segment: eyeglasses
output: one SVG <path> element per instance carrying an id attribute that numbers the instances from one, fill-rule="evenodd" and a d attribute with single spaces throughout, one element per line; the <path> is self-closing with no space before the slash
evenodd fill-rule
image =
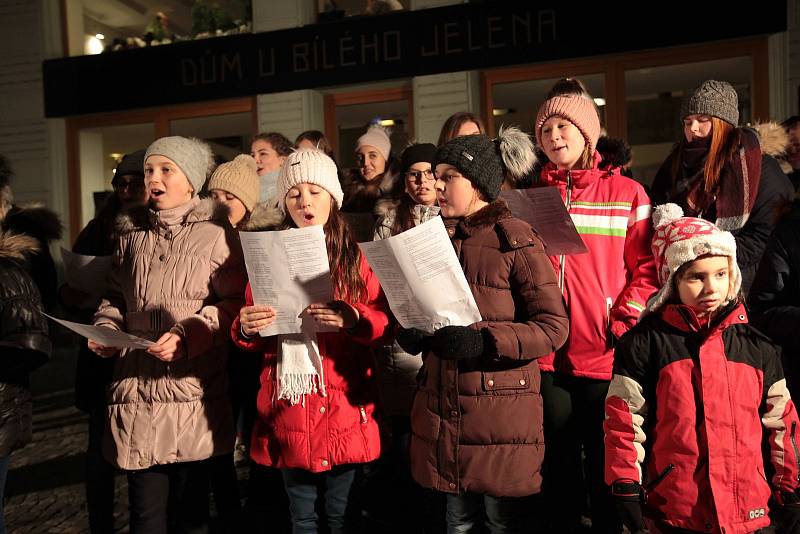
<path id="1" fill-rule="evenodd" d="M 408 180 L 418 183 L 421 183 L 425 181 L 430 182 L 437 180 L 432 169 L 422 170 L 423 171 L 413 170 L 407 171 L 405 175 Z"/>

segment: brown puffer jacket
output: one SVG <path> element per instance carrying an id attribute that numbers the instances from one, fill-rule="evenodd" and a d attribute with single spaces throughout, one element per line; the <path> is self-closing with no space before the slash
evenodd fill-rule
<path id="1" fill-rule="evenodd" d="M 544 453 L 540 375 L 536 359 L 557 349 L 565 342 L 568 332 L 568 319 L 552 266 L 544 252 L 542 242 L 528 224 L 513 217 L 503 201 L 496 201 L 464 219 L 445 219 L 445 224 L 483 319 L 471 328 L 485 330 L 496 346 L 497 354 L 473 360 L 449 361 L 440 359 L 432 353 L 426 355 L 421 381 L 412 410 L 411 462 L 413 476 L 423 486 L 450 493 L 466 491 L 495 496 L 524 496 L 539 492 L 541 483 L 540 468 Z"/>
<path id="2" fill-rule="evenodd" d="M 108 393 L 110 432 L 105 433 L 104 454 L 109 461 L 123 469 L 144 469 L 153 465 L 200 460 L 232 451 L 234 441 L 232 412 L 227 393 L 227 343 L 231 322 L 243 304 L 246 276 L 241 250 L 225 213 L 217 210 L 211 200 L 200 200 L 195 197 L 188 203 L 173 209 L 154 212 L 145 207 L 135 209 L 119 219 L 120 240 L 112 271 L 112 285 L 120 292 L 103 300 L 93 323 L 118 329 L 154 341 L 168 331 L 181 334 L 185 341 L 186 357 L 168 364 L 141 350 L 125 351 L 117 360 Z"/>

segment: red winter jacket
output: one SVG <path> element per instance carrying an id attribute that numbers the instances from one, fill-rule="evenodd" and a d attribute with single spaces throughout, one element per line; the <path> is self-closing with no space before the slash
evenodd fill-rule
<path id="1" fill-rule="evenodd" d="M 585 170 L 557 170 L 554 164 L 548 163 L 541 172 L 540 183 L 558 188 L 579 233 L 589 253 L 563 256 L 551 256 L 564 295 L 570 322 L 570 333 L 566 343 L 556 353 L 539 359 L 538 363 L 542 371 L 555 371 L 570 375 L 605 380 L 611 380 L 613 350 L 609 330 L 618 338 L 635 324 L 648 299 L 657 289 L 657 278 L 651 248 L 652 231 L 650 222 L 651 206 L 648 196 L 640 184 L 620 174 L 617 168 L 602 170 L 597 167 L 602 157 L 596 153 L 594 168 Z"/>
<path id="2" fill-rule="evenodd" d="M 702 326 L 690 307 L 672 304 L 647 317 L 620 340 L 615 352 L 614 373 L 606 401 L 605 442 L 605 477 L 608 484 L 621 481 L 642 483 L 648 493 L 645 514 L 650 520 L 683 529 L 713 533 L 744 534 L 769 525 L 767 502 L 771 491 L 762 464 L 762 426 L 767 431 L 775 473 L 772 482 L 775 490 L 793 492 L 798 485 L 797 414 L 787 389 L 776 347 L 763 335 L 748 324 L 743 304 L 737 304 L 710 326 Z"/>
<path id="3" fill-rule="evenodd" d="M 238 316 L 232 326 L 232 338 L 237 346 L 248 351 L 260 351 L 264 353 L 257 403 L 258 417 L 254 426 L 251 444 L 251 457 L 260 464 L 280 468 L 299 468 L 314 472 L 326 471 L 337 465 L 369 462 L 378 458 L 381 451 L 379 427 L 375 417 L 376 402 L 378 398 L 374 360 L 370 345 L 386 341 L 381 338 L 390 332 L 391 316 L 387 302 L 376 277 L 362 256 L 360 270 L 368 290 L 368 303 L 354 305 L 361 316 L 352 334 L 344 331 L 318 334 L 318 345 L 322 358 L 326 397 L 316 394 L 305 396 L 304 402 L 292 406 L 287 400 L 278 400 L 276 388 L 277 348 L 277 336 L 249 340 L 242 338 Z M 246 307 L 254 304 L 249 283 L 246 290 Z"/>

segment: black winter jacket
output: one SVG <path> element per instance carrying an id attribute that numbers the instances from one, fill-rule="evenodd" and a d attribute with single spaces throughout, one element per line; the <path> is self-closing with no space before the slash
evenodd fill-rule
<path id="1" fill-rule="evenodd" d="M 32 404 L 28 384 L 29 373 L 44 363 L 51 353 L 51 344 L 49 339 L 46 318 L 41 314 L 42 306 L 39 291 L 28 271 L 29 265 L 27 261 L 36 251 L 38 247 L 35 238 L 0 232 L 0 457 L 9 455 L 12 450 L 22 446 L 30 440 L 32 428 Z"/>

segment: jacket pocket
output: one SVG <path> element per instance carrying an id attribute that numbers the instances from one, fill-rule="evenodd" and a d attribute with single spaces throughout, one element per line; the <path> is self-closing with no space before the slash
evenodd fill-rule
<path id="1" fill-rule="evenodd" d="M 510 370 L 499 372 L 485 372 L 481 373 L 482 389 L 485 393 L 496 395 L 516 395 L 531 390 L 532 385 L 530 375 L 527 370 Z"/>
<path id="2" fill-rule="evenodd" d="M 670 463 L 656 476 L 647 483 L 644 487 L 644 501 L 647 502 L 648 494 L 652 492 L 673 472 L 675 468 L 674 464 Z"/>

